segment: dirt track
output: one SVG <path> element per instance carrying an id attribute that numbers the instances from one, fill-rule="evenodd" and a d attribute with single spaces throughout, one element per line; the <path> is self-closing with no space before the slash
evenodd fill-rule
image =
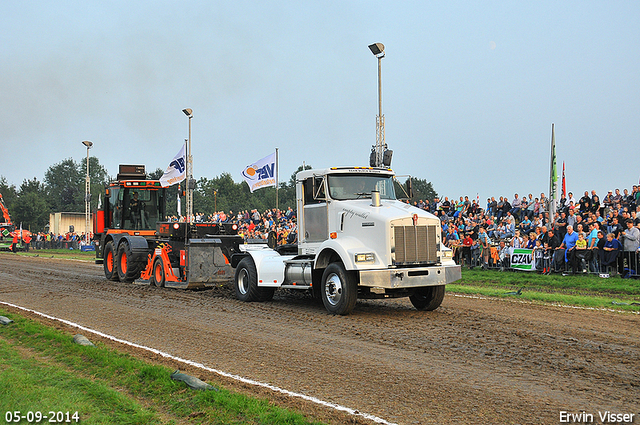
<path id="1" fill-rule="evenodd" d="M 436 312 L 417 312 L 407 300 L 379 301 L 359 301 L 353 314 L 345 317 L 328 315 L 323 306 L 303 295 L 277 291 L 274 301 L 260 304 L 238 302 L 227 288 L 193 292 L 105 281 L 101 266 L 83 262 L 21 257 L 0 252 L 0 301 L 12 303 L 80 324 L 126 340 L 151 347 L 222 370 L 369 413 L 398 424 L 429 424 L 434 423 L 559 424 L 559 411 L 592 413 L 599 424 L 598 411 L 633 413 L 640 424 L 640 315 L 533 305 L 524 303 L 448 296 Z M 197 372 L 199 376 L 300 409 L 331 423 L 367 423 L 371 422 L 222 378 Z"/>

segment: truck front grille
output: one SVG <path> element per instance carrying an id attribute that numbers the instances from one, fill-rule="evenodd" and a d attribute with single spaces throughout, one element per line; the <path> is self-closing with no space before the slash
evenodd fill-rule
<path id="1" fill-rule="evenodd" d="M 437 261 L 436 226 L 394 226 L 395 251 L 394 265 L 428 263 L 436 263 Z"/>

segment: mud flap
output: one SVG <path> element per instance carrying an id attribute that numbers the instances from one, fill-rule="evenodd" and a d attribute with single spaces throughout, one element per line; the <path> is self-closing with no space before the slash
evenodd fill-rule
<path id="1" fill-rule="evenodd" d="M 187 246 L 187 267 L 188 273 L 187 288 L 194 288 L 210 286 L 220 283 L 227 283 L 233 278 L 234 272 L 228 260 L 223 253 L 221 248 L 223 242 L 219 239 L 213 238 L 211 239 L 192 239 Z"/>

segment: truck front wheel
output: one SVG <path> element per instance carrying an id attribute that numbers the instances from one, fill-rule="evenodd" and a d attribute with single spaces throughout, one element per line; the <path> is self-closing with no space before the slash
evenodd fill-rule
<path id="1" fill-rule="evenodd" d="M 357 282 L 353 274 L 346 271 L 341 263 L 331 263 L 325 270 L 322 277 L 321 286 L 321 294 L 323 303 L 326 309 L 331 313 L 341 315 L 346 315 L 350 313 L 356 305 L 357 299 Z"/>
<path id="2" fill-rule="evenodd" d="M 445 292 L 445 285 L 440 285 L 438 286 L 430 286 L 417 288 L 413 295 L 409 297 L 411 302 L 416 309 L 421 310 L 432 311 L 438 308 L 441 304 L 444 298 Z"/>
<path id="3" fill-rule="evenodd" d="M 235 274 L 234 283 L 236 295 L 239 300 L 248 302 L 259 301 L 267 301 L 272 299 L 276 288 L 270 287 L 259 287 L 257 281 L 257 272 L 255 264 L 251 257 L 246 257 L 241 260 L 236 269 Z"/>

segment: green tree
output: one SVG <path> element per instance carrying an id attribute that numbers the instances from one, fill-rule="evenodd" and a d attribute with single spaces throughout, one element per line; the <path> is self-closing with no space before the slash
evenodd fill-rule
<path id="1" fill-rule="evenodd" d="M 48 203 L 52 211 L 59 212 L 79 212 L 84 211 L 84 180 L 79 167 L 70 157 L 58 163 L 53 165 L 45 172 L 44 182 L 47 188 L 48 194 Z"/>
<path id="2" fill-rule="evenodd" d="M 429 199 L 430 202 L 433 202 L 434 198 L 438 196 L 437 192 L 434 189 L 431 182 L 429 182 L 424 179 L 414 178 L 412 180 L 413 195 L 414 195 L 411 199 L 412 202 L 422 200 Z"/>
<path id="3" fill-rule="evenodd" d="M 16 202 L 13 206 L 13 220 L 17 229 L 22 224 L 22 228 L 35 232 L 43 231 L 45 226 L 49 221 L 49 207 L 46 201 L 42 195 L 34 191 L 26 191 L 20 193 Z"/>

